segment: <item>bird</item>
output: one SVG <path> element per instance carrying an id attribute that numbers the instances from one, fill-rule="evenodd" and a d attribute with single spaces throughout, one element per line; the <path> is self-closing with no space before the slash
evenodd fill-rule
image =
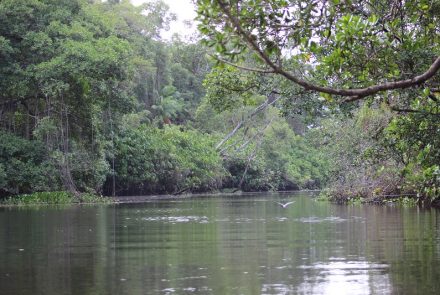
<path id="1" fill-rule="evenodd" d="M 290 201 L 292 202 L 283 203 L 285 204 L 278 202 L 274 202 L 276 203 L 283 207 L 284 208 L 288 208 L 286 207 L 293 203 L 296 201 Z"/>

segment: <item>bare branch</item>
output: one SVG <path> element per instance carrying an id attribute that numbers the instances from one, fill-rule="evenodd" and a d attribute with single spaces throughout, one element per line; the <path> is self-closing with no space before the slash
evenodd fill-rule
<path id="1" fill-rule="evenodd" d="M 218 149 L 232 137 L 242 126 L 244 122 L 245 121 L 240 121 L 232 131 L 225 137 L 224 137 L 222 141 L 217 144 L 216 149 Z"/>
<path id="2" fill-rule="evenodd" d="M 256 114 L 265 109 L 269 106 L 274 104 L 281 96 L 279 96 L 273 100 L 271 102 L 270 99 L 270 95 L 269 95 L 268 99 L 262 104 L 260 105 L 251 112 L 245 119 L 241 120 L 231 132 L 227 135 L 217 144 L 216 149 L 218 149 L 225 143 L 234 135 L 235 135 L 238 130 L 248 121 L 253 118 Z M 277 94 L 278 92 L 274 91 L 270 94 Z"/>
<path id="3" fill-rule="evenodd" d="M 251 143 L 255 138 L 260 137 L 260 136 L 269 126 L 272 122 L 274 118 L 272 118 L 267 124 L 250 138 L 247 140 L 240 146 L 235 149 L 235 152 L 238 152 L 243 149 Z"/>
<path id="4" fill-rule="evenodd" d="M 241 188 L 244 181 L 244 179 L 245 175 L 246 175 L 251 163 L 251 161 L 255 159 L 256 155 L 257 152 L 262 143 L 263 135 L 264 130 L 271 124 L 274 119 L 274 117 L 272 117 L 262 130 L 259 130 L 258 135 L 257 143 L 254 149 L 247 159 L 245 170 L 242 176 L 239 184 L 238 187 Z"/>

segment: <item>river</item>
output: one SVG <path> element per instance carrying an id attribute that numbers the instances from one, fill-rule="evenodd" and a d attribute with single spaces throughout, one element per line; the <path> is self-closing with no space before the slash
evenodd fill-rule
<path id="1" fill-rule="evenodd" d="M 292 194 L 261 194 L 238 197 L 212 196 L 148 201 L 141 203 L 110 205 L 22 208 L 0 208 L 0 294 L 58 294 L 128 294 L 339 294 L 440 294 L 440 225 L 439 210 L 413 207 L 362 205 L 340 205 L 316 201 L 310 193 Z M 274 202 L 296 201 L 285 209 Z"/>

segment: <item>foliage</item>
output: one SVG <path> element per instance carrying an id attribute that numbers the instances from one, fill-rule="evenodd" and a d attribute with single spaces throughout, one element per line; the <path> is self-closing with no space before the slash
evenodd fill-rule
<path id="1" fill-rule="evenodd" d="M 113 138 L 118 129 L 123 116 L 129 114 L 143 114 L 141 122 L 152 122 L 160 126 L 166 120 L 181 123 L 191 119 L 191 113 L 204 93 L 201 84 L 204 75 L 209 68 L 204 49 L 197 44 L 185 44 L 177 39 L 170 45 L 160 40 L 160 31 L 167 28 L 169 23 L 174 17 L 162 1 L 150 2 L 136 7 L 128 1 L 85 1 L 81 0 L 63 1 L 44 0 L 20 1 L 5 0 L 0 2 L 0 120 L 0 128 L 20 138 L 33 139 L 37 147 L 35 151 L 22 151 L 32 160 L 11 164 L 7 154 L 2 154 L 6 159 L 0 165 L 0 187 L 3 193 L 18 193 L 63 188 L 75 194 L 79 192 L 100 192 L 105 181 L 111 172 L 108 160 L 113 154 Z M 49 167 L 51 176 L 45 182 L 43 174 L 36 171 L 42 167 Z M 24 162 L 33 167 L 24 169 Z"/>
<path id="2" fill-rule="evenodd" d="M 254 67 L 259 72 L 270 72 L 277 74 L 306 89 L 324 93 L 324 98 L 332 100 L 332 95 L 345 96 L 352 100 L 360 99 L 384 90 L 402 89 L 401 93 L 407 93 L 404 88 L 413 87 L 431 79 L 439 67 L 439 49 L 438 20 L 440 5 L 438 1 L 421 0 L 402 3 L 393 1 L 328 1 L 324 2 L 295 0 L 291 1 L 279 0 L 217 0 L 197 0 L 199 29 L 203 35 L 205 44 L 214 48 L 219 58 L 234 63 L 241 63 L 244 56 L 254 55 L 254 60 L 260 61 L 260 66 Z M 399 84 L 380 84 L 389 79 L 401 80 L 415 76 L 424 71 L 431 65 L 436 60 L 435 71 L 419 82 L 414 80 Z"/>
<path id="3" fill-rule="evenodd" d="M 322 156 L 310 142 L 300 135 L 296 135 L 277 109 L 273 107 L 269 107 L 244 125 L 235 136 L 227 141 L 221 149 L 223 155 L 225 168 L 229 171 L 230 176 L 225 179 L 225 187 L 239 187 L 245 191 L 268 190 L 289 190 L 321 187 L 327 181 L 327 164 Z M 195 126 L 206 132 L 214 134 L 219 141 L 248 115 L 255 108 L 247 106 L 234 110 L 228 110 L 218 113 L 215 109 L 206 99 L 200 106 L 196 113 Z"/>
<path id="4" fill-rule="evenodd" d="M 244 76 L 255 75 L 268 77 L 279 76 L 291 84 L 316 93 L 301 96 L 299 104 L 282 101 L 285 116 L 302 111 L 305 105 L 315 110 L 310 113 L 326 118 L 331 110 L 334 116 L 323 120 L 315 115 L 311 125 L 318 127 L 312 136 L 325 146 L 324 150 L 332 161 L 333 192 L 340 197 L 355 196 L 372 197 L 395 193 L 413 192 L 430 202 L 439 200 L 438 166 L 440 162 L 438 142 L 439 70 L 440 66 L 439 29 L 440 2 L 423 0 L 406 2 L 386 1 L 333 1 L 319 2 L 309 1 L 259 0 L 239 1 L 235 0 L 217 1 L 197 0 L 199 28 L 204 37 L 204 43 L 216 50 L 216 57 L 221 63 L 235 66 L 234 75 L 240 76 L 239 72 L 247 71 Z M 295 89 L 280 82 L 277 91 L 285 95 Z M 231 102 L 231 97 L 221 98 L 218 94 L 215 104 L 221 106 L 221 100 L 228 106 Z M 362 103 L 346 104 L 363 99 Z M 358 106 L 363 108 L 356 112 Z"/>
<path id="5" fill-rule="evenodd" d="M 405 186 L 416 192 L 422 197 L 431 202 L 440 197 L 440 171 L 439 167 L 440 159 L 440 121 L 438 105 L 434 100 L 426 104 L 418 104 L 414 106 L 416 112 L 403 116 L 396 116 L 391 122 L 386 131 L 386 139 L 393 152 L 399 155 L 404 166 L 402 173 L 405 178 Z"/>
<path id="6" fill-rule="evenodd" d="M 350 117 L 335 118 L 331 117 L 321 121 L 321 127 L 313 131 L 309 138 L 316 144 L 322 146 L 323 152 L 331 163 L 329 172 L 330 178 L 330 193 L 335 198 L 345 199 L 353 197 L 372 198 L 379 196 L 403 193 L 400 171 L 402 167 L 397 155 L 388 148 L 383 141 L 383 133 L 392 117 L 391 111 L 384 106 L 377 107 L 365 105 Z"/>
<path id="7" fill-rule="evenodd" d="M 204 83 L 207 93 L 207 100 L 214 109 L 219 112 L 226 110 L 232 110 L 240 106 L 255 105 L 255 99 L 256 91 L 259 87 L 258 77 L 252 73 L 248 75 L 241 72 L 237 69 L 231 66 L 226 66 L 222 68 L 214 68 L 206 77 Z"/>
<path id="8" fill-rule="evenodd" d="M 4 195 L 28 193 L 35 191 L 59 189 L 60 184 L 56 169 L 48 160 L 48 156 L 45 151 L 43 143 L 35 140 L 27 140 L 6 132 L 0 130 L 0 194 Z"/>
<path id="9" fill-rule="evenodd" d="M 328 175 L 327 176 L 328 165 L 325 158 L 322 158 L 318 150 L 302 136 L 295 134 L 285 120 L 278 120 L 273 122 L 266 132 L 262 145 L 264 156 L 267 160 L 269 170 L 273 171 L 280 183 L 278 189 L 289 189 L 289 184 L 291 189 L 296 187 L 304 189 L 306 188 L 310 189 L 319 188 L 326 183 Z"/>
<path id="10" fill-rule="evenodd" d="M 62 191 L 56 192 L 37 192 L 30 194 L 25 194 L 8 198 L 2 201 L 2 205 L 20 205 L 43 204 L 64 204 L 71 203 L 73 198 L 69 193 Z"/>
<path id="11" fill-rule="evenodd" d="M 439 78 L 433 63 L 439 55 L 439 1 L 341 1 L 227 0 L 217 1 L 197 0 L 199 27 L 208 49 L 199 42 L 186 43 L 176 37 L 170 42 L 161 41 L 160 33 L 175 18 L 161 0 L 135 6 L 128 1 L 42 0 L 2 0 L 0 4 L 0 184 L 0 195 L 65 190 L 76 196 L 105 192 L 112 193 L 114 183 L 118 194 L 172 193 L 210 190 L 225 187 L 246 190 L 277 190 L 321 187 L 330 183 L 330 192 L 342 198 L 365 197 L 371 199 L 390 194 L 415 193 L 428 202 L 437 202 L 440 193 Z M 427 79 L 410 79 L 428 69 L 431 64 L 434 68 Z M 405 87 L 394 87 L 395 83 L 384 82 L 409 79 Z M 362 99 L 371 94 L 376 94 L 359 103 L 345 103 Z M 206 58 L 212 54 L 216 62 Z"/>
<path id="12" fill-rule="evenodd" d="M 156 192 L 177 193 L 184 190 L 194 191 L 214 189 L 220 185 L 223 172 L 219 155 L 213 147 L 214 143 L 210 137 L 193 130 L 182 131 L 178 126 L 170 126 L 160 130 L 144 124 L 135 129 L 126 130 L 115 140 L 115 161 L 116 183 L 119 193 L 142 194 Z"/>
<path id="13" fill-rule="evenodd" d="M 71 194 L 67 192 L 63 191 L 51 191 L 47 192 L 35 192 L 31 194 L 25 194 L 16 196 L 12 196 L 0 201 L 0 205 L 10 206 L 11 205 L 31 205 L 54 204 L 68 204 L 77 203 L 78 199 Z M 81 194 L 81 203 L 110 203 L 110 200 L 105 198 L 90 194 Z"/>

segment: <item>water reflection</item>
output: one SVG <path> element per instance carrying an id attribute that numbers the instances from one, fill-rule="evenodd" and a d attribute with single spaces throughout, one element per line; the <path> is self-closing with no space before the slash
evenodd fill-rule
<path id="1" fill-rule="evenodd" d="M 310 216 L 312 217 L 307 217 L 296 219 L 299 221 L 305 223 L 320 223 L 324 222 L 327 223 L 344 222 L 348 220 L 335 216 L 331 216 L 323 218 L 321 218 L 314 216 Z"/>
<path id="2" fill-rule="evenodd" d="M 440 248 L 438 211 L 410 208 L 363 206 L 341 206 L 318 202 L 306 195 L 268 195 L 263 197 L 229 198 L 210 198 L 158 201 L 146 203 L 113 206 L 28 209 L 0 209 L 0 294 L 222 294 L 437 294 L 440 290 Z M 294 204 L 284 209 L 273 201 L 296 200 Z"/>
<path id="3" fill-rule="evenodd" d="M 335 259 L 330 258 L 330 260 L 337 260 L 326 263 L 318 263 L 311 265 L 300 266 L 305 270 L 305 281 L 298 286 L 295 291 L 296 294 L 306 293 L 321 294 L 392 294 L 392 285 L 388 273 L 388 264 L 380 264 L 370 263 L 366 261 L 344 261 L 344 258 Z"/>

